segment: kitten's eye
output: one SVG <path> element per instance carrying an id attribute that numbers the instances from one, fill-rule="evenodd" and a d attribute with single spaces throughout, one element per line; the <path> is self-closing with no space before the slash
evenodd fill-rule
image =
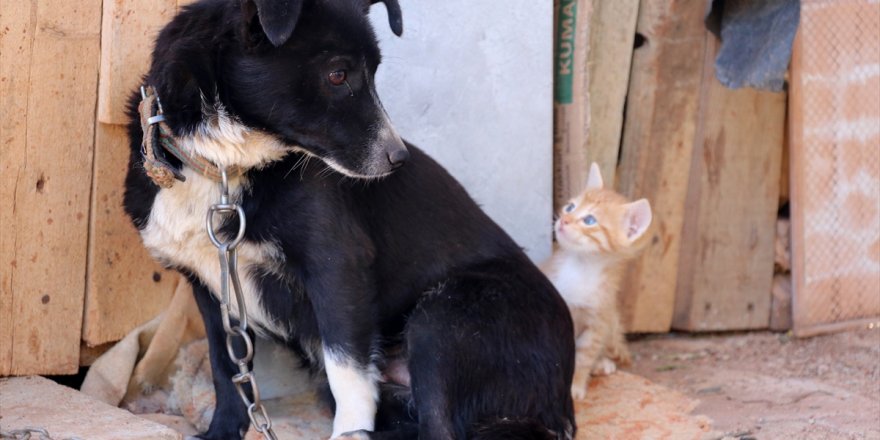
<path id="1" fill-rule="evenodd" d="M 574 203 L 570 203 L 564 207 L 564 211 L 567 212 L 571 212 L 573 211 L 575 207 Z"/>
<path id="2" fill-rule="evenodd" d="M 590 226 L 595 225 L 597 222 L 596 218 L 592 215 L 587 215 L 587 216 L 583 218 L 583 222 L 587 225 Z"/>
<path id="3" fill-rule="evenodd" d="M 331 84 L 335 86 L 339 86 L 345 83 L 346 77 L 346 70 L 337 70 L 329 73 L 328 79 Z"/>

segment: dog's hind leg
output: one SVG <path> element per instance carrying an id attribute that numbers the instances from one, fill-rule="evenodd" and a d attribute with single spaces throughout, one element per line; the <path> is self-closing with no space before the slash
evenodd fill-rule
<path id="1" fill-rule="evenodd" d="M 454 276 L 422 299 L 409 317 L 406 333 L 413 398 L 420 424 L 419 439 L 564 439 L 574 434 L 573 408 L 570 392 L 574 347 L 572 322 L 564 302 L 545 278 L 532 265 L 490 262 Z"/>
<path id="2" fill-rule="evenodd" d="M 226 334 L 223 327 L 219 303 L 206 287 L 197 280 L 192 279 L 193 292 L 200 312 L 204 321 L 208 342 L 211 368 L 216 399 L 216 406 L 208 431 L 198 437 L 207 440 L 230 440 L 241 439 L 248 428 L 249 422 L 246 408 L 238 394 L 231 380 L 232 376 L 238 372 L 237 367 L 230 359 L 226 349 Z M 244 353 L 244 345 L 239 343 L 235 345 L 235 350 L 239 355 Z M 232 323 L 237 326 L 237 321 Z"/>
<path id="3" fill-rule="evenodd" d="M 450 379 L 450 375 L 453 365 L 446 363 L 452 360 L 447 357 L 445 348 L 438 348 L 448 342 L 445 332 L 441 323 L 436 320 L 437 316 L 428 312 L 421 304 L 411 316 L 407 329 L 407 342 L 410 352 L 408 366 L 412 392 L 418 420 L 418 440 L 433 440 L 464 439 L 465 431 L 463 426 L 456 427 L 449 412 L 453 405 L 449 394 L 450 388 L 456 388 Z"/>

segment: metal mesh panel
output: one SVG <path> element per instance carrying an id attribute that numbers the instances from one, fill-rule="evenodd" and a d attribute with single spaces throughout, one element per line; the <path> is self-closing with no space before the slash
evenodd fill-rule
<path id="1" fill-rule="evenodd" d="M 802 125 L 794 128 L 802 133 L 800 169 L 792 172 L 799 173 L 800 194 L 795 200 L 803 205 L 796 207 L 794 221 L 802 222 L 802 244 L 795 243 L 795 253 L 802 253 L 801 274 L 796 273 L 794 316 L 796 330 L 828 324 L 880 316 L 880 2 L 873 0 L 803 0 L 800 34 L 800 64 L 795 66 L 802 107 L 791 111 L 802 112 Z"/>

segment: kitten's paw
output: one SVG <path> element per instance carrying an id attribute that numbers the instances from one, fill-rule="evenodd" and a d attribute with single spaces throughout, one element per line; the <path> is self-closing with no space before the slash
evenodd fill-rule
<path id="1" fill-rule="evenodd" d="M 587 390 L 587 386 L 572 385 L 571 390 L 572 398 L 576 401 L 586 400 Z"/>
<path id="2" fill-rule="evenodd" d="M 595 365 L 592 370 L 592 375 L 597 376 L 606 376 L 615 373 L 617 369 L 616 364 L 608 358 L 603 357 Z"/>
<path id="3" fill-rule="evenodd" d="M 631 354 L 628 349 L 624 344 L 623 346 L 619 348 L 617 352 L 617 356 L 611 358 L 618 366 L 627 367 L 632 365 L 632 359 Z"/>

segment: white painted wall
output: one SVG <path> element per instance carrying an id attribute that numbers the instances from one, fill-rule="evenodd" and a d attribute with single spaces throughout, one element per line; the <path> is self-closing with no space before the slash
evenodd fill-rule
<path id="1" fill-rule="evenodd" d="M 399 39 L 390 31 L 384 6 L 379 3 L 372 8 L 371 15 L 383 52 L 383 61 L 377 76 L 378 93 L 398 132 L 405 138 L 425 150 L 449 170 L 496 221 L 537 261 L 544 260 L 551 252 L 552 180 L 552 2 L 529 0 L 452 0 L 434 1 L 400 0 L 403 11 L 404 35 Z"/>

